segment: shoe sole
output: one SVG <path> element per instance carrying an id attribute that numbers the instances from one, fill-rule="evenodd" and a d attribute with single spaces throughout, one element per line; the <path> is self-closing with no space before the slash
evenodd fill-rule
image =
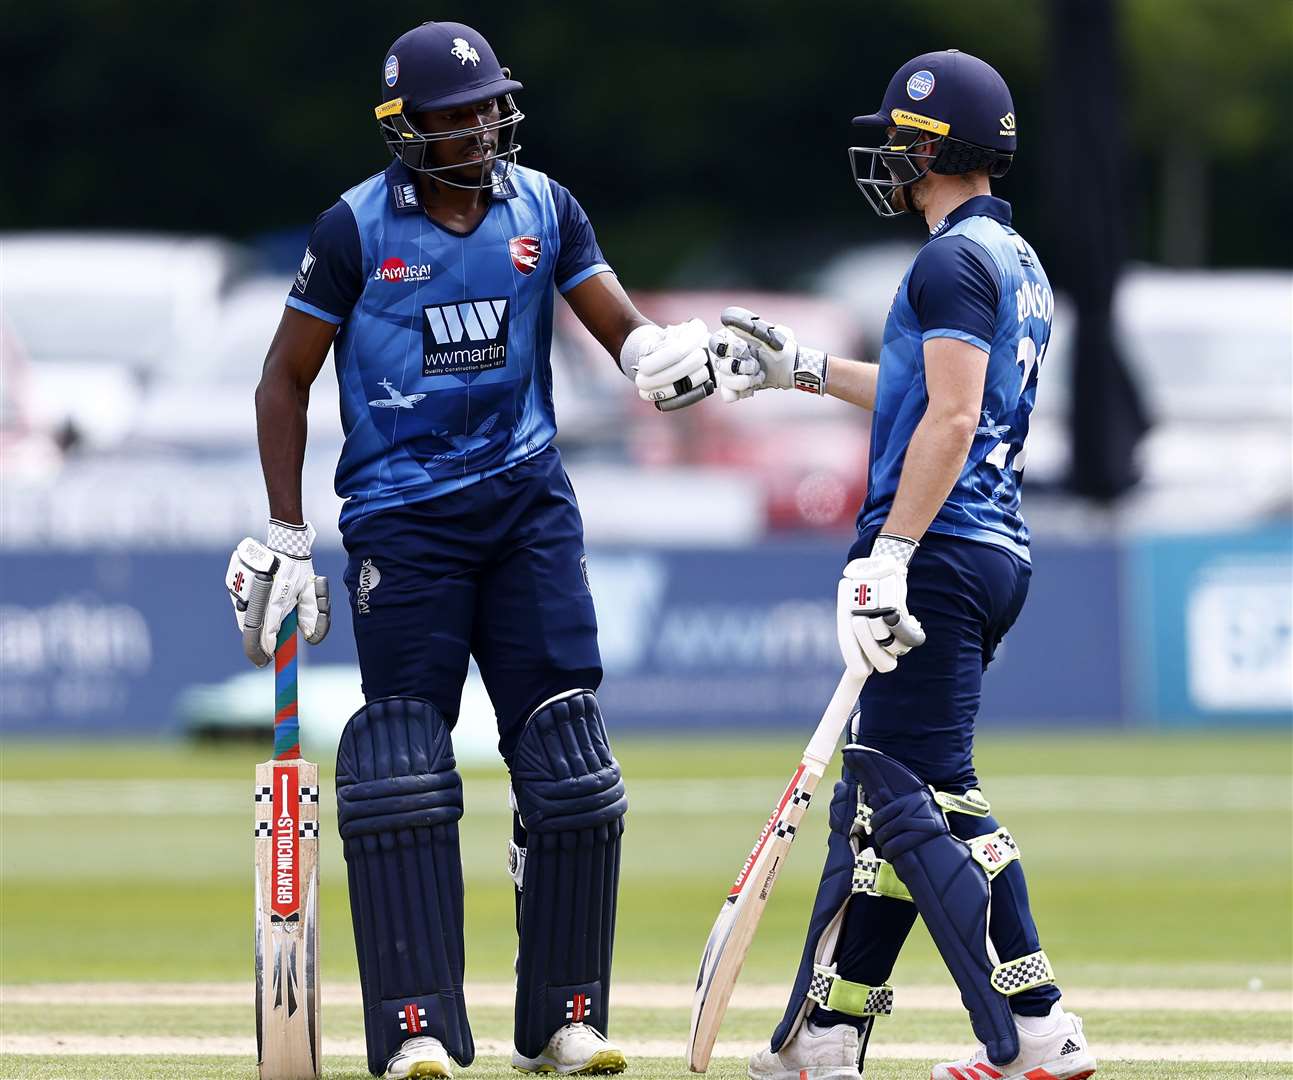
<path id="1" fill-rule="evenodd" d="M 512 1066 L 516 1071 L 533 1074 L 538 1073 L 554 1073 L 564 1075 L 608 1075 L 622 1073 L 627 1067 L 627 1061 L 622 1051 L 615 1049 L 608 1049 L 597 1052 L 581 1066 L 564 1070 L 552 1064 L 544 1063 L 529 1069 L 514 1062 Z"/>
<path id="2" fill-rule="evenodd" d="M 845 1066 L 814 1066 L 792 1071 L 786 1070 L 775 1072 L 757 1072 L 747 1068 L 746 1076 L 751 1080 L 858 1080 L 859 1073 L 855 1067 L 851 1069 Z"/>
<path id="3" fill-rule="evenodd" d="M 438 1062 L 430 1061 L 423 1061 L 413 1065 L 410 1071 L 403 1075 L 410 1080 L 417 1078 L 440 1078 L 440 1080 L 451 1080 L 453 1074 L 446 1067 Z"/>
<path id="4" fill-rule="evenodd" d="M 1096 1067 L 1093 1063 L 1089 1067 L 1084 1064 L 1078 1067 L 1078 1071 L 1071 1071 L 1065 1066 L 1058 1063 L 1051 1063 L 1051 1068 L 1039 1066 L 1020 1075 L 1026 1080 L 1088 1080 L 1096 1073 Z M 981 1080 L 982 1074 L 976 1069 L 968 1069 L 958 1068 L 959 1072 L 966 1076 L 968 1080 Z M 934 1080 L 932 1072 L 930 1080 Z"/>

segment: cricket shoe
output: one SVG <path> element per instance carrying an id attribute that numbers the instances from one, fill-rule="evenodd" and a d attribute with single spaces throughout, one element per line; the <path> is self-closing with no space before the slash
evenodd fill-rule
<path id="1" fill-rule="evenodd" d="M 450 1059 L 444 1047 L 439 1040 L 428 1036 L 420 1036 L 404 1040 L 399 1050 L 389 1061 L 382 1080 L 407 1080 L 411 1078 L 452 1078 Z"/>
<path id="2" fill-rule="evenodd" d="M 859 1033 L 853 1026 L 845 1024 L 822 1027 L 806 1021 L 778 1054 L 767 1047 L 759 1050 L 749 1059 L 748 1076 L 753 1080 L 859 1080 Z"/>
<path id="3" fill-rule="evenodd" d="M 936 1065 L 931 1071 L 931 1080 L 1085 1080 L 1096 1073 L 1097 1062 L 1087 1045 L 1080 1017 L 1064 1011 L 1056 1002 L 1047 1018 L 1015 1017 L 1020 1046 L 1020 1055 L 1008 1064 L 996 1065 L 987 1056 L 982 1044 L 970 1058 Z"/>
<path id="4" fill-rule="evenodd" d="M 567 1024 L 554 1033 L 538 1057 L 529 1058 L 514 1050 L 512 1064 L 515 1069 L 531 1073 L 552 1072 L 562 1074 L 596 1075 L 621 1073 L 628 1067 L 624 1053 L 596 1029 L 581 1022 Z"/>

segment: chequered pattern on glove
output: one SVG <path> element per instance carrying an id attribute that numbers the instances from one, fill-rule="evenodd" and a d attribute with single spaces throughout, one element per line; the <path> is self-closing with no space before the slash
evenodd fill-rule
<path id="1" fill-rule="evenodd" d="M 1032 954 L 998 965 L 991 974 L 991 983 L 994 988 L 1004 995 L 1010 996 L 1054 981 L 1054 972 L 1044 951 L 1040 950 Z"/>
<path id="2" fill-rule="evenodd" d="M 298 560 L 310 559 L 312 542 L 316 535 L 313 526 L 308 522 L 302 525 L 292 525 L 271 519 L 268 526 L 267 547 L 277 553 Z"/>
<path id="3" fill-rule="evenodd" d="M 889 534 L 880 534 L 874 542 L 871 552 L 872 556 L 888 556 L 894 558 L 901 566 L 906 566 L 919 546 L 917 542 L 910 539 Z"/>

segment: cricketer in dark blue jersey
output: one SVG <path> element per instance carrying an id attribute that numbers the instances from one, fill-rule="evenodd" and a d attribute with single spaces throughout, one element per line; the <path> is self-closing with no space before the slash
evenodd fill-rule
<path id="1" fill-rule="evenodd" d="M 370 1072 L 387 1078 L 446 1075 L 475 1056 L 463 991 L 463 890 L 457 830 L 463 799 L 450 744 L 469 660 L 475 657 L 496 713 L 500 750 L 511 774 L 514 829 L 509 861 L 517 889 L 517 991 L 513 1064 L 522 1071 L 619 1072 L 624 1053 L 608 1040 L 611 956 L 625 794 L 595 694 L 602 676 L 579 511 L 557 450 L 550 353 L 555 292 L 560 293 L 645 399 L 664 412 L 698 403 L 715 388 L 703 321 L 659 328 L 640 315 L 617 281 L 578 202 L 561 184 L 517 163 L 515 82 L 476 30 L 456 23 L 425 23 L 397 39 L 384 60 L 377 120 L 393 159 L 388 168 L 351 188 L 316 220 L 256 395 L 259 441 L 271 513 L 268 545 L 245 539 L 231 560 L 228 579 L 249 657 L 266 663 L 284 615 L 295 605 L 308 641 L 327 633 L 328 590 L 313 572 L 300 490 L 308 389 L 333 349 L 345 440 L 335 476 L 348 563 L 345 577 L 367 705 L 347 723 L 337 757 L 338 820 L 347 861 Z M 268 582 L 270 601 L 263 620 L 251 600 L 254 580 Z"/>
<path id="2" fill-rule="evenodd" d="M 749 1071 L 753 1080 L 792 1080 L 808 1071 L 842 1080 L 859 1075 L 875 1019 L 893 1009 L 888 977 L 919 912 L 962 993 L 980 1047 L 966 1059 L 934 1065 L 933 1080 L 986 1076 L 1007 1080 L 1041 1077 L 1086 1078 L 1096 1069 L 1077 1018 L 1062 1008 L 1054 974 L 1040 945 L 1015 842 L 993 817 L 975 771 L 972 748 L 982 675 L 1025 602 L 1030 576 L 1029 533 L 1021 514 L 1020 491 L 1029 423 L 1051 330 L 1053 294 L 1035 251 L 1012 227 L 1010 206 L 992 195 L 990 180 L 1005 174 L 1016 148 L 1016 117 L 1008 89 L 998 73 L 979 59 L 951 50 L 918 56 L 893 76 L 880 111 L 853 122 L 886 131 L 883 146 L 849 148 L 855 182 L 881 217 L 914 211 L 924 218 L 930 235 L 903 278 L 888 314 L 878 365 L 859 363 L 800 345 L 789 328 L 770 324 L 746 309 L 728 308 L 712 341 L 722 398 L 733 402 L 769 387 L 830 394 L 873 411 L 868 490 L 839 590 L 840 643 L 849 667 L 872 672 L 861 692 L 832 809 L 827 859 L 786 1011 L 767 1047 L 752 1056 Z"/>

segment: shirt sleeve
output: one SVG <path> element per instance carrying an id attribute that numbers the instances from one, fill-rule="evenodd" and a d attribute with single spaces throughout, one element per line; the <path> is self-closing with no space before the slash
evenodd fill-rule
<path id="1" fill-rule="evenodd" d="M 923 340 L 934 338 L 951 338 L 965 341 L 986 352 L 991 351 L 1000 297 L 1000 281 L 995 263 L 982 247 L 962 234 L 929 241 L 917 257 L 908 280 L 908 299 L 919 323 Z"/>
<path id="2" fill-rule="evenodd" d="M 363 290 L 362 252 L 357 223 L 352 210 L 344 200 L 340 200 L 317 218 L 312 228 L 305 254 L 286 302 L 288 306 L 332 324 L 341 324 L 346 320 Z"/>
<path id="3" fill-rule="evenodd" d="M 560 242 L 560 247 L 554 278 L 558 290 L 564 294 L 591 276 L 611 270 L 597 242 L 593 229 L 585 212 L 568 190 L 555 181 L 548 179 L 555 204 Z"/>

